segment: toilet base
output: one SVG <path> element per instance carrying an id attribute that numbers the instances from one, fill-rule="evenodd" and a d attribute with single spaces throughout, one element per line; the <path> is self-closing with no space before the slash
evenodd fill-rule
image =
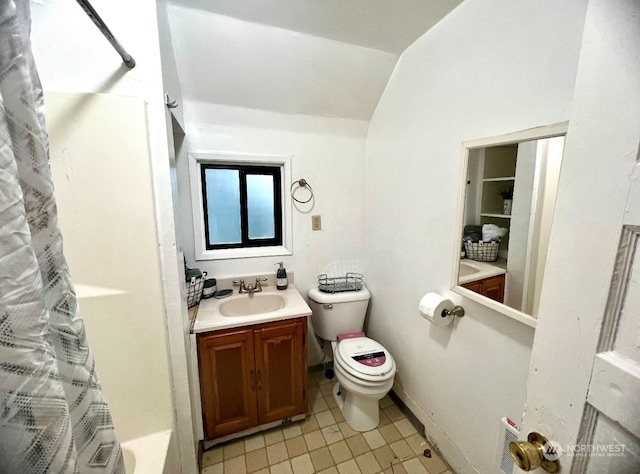
<path id="1" fill-rule="evenodd" d="M 378 427 L 380 419 L 379 410 L 379 402 L 378 398 L 359 396 L 347 390 L 338 383 L 333 386 L 333 396 L 347 423 L 353 430 L 360 432 L 364 432 L 372 430 Z"/>

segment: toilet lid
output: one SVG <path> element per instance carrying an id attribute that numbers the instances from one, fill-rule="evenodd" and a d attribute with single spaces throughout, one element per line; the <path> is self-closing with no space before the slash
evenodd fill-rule
<path id="1" fill-rule="evenodd" d="M 338 343 L 338 353 L 342 362 L 350 369 L 358 373 L 373 376 L 383 376 L 392 370 L 394 366 L 393 358 L 383 346 L 377 342 L 367 337 L 346 339 Z"/>

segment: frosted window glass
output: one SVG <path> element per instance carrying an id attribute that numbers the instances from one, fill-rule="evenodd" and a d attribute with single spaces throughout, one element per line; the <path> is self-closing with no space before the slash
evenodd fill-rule
<path id="1" fill-rule="evenodd" d="M 241 232 L 239 170 L 219 169 L 205 169 L 208 229 L 210 245 L 241 243 Z"/>
<path id="2" fill-rule="evenodd" d="M 275 237 L 274 205 L 274 189 L 273 176 L 269 175 L 262 175 L 248 174 L 246 178 L 247 190 L 248 235 L 250 239 L 266 239 Z"/>

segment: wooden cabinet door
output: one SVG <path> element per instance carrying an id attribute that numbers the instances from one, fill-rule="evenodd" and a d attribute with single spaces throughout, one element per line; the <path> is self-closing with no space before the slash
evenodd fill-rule
<path id="1" fill-rule="evenodd" d="M 484 289 L 483 280 L 478 280 L 480 281 L 474 281 L 466 283 L 462 285 L 465 288 L 469 289 L 474 292 L 484 295 Z"/>
<path id="2" fill-rule="evenodd" d="M 497 276 L 488 278 L 481 280 L 469 282 L 462 285 L 463 287 L 482 295 L 502 303 L 504 302 L 505 276 L 503 275 L 499 275 Z"/>
<path id="3" fill-rule="evenodd" d="M 254 332 L 255 344 L 258 413 L 259 423 L 267 423 L 307 412 L 307 377 L 306 318 L 290 320 L 266 324 Z"/>
<path id="4" fill-rule="evenodd" d="M 492 299 L 502 303 L 504 300 L 505 278 L 504 275 L 499 275 L 497 276 L 488 278 L 483 281 L 484 290 L 483 294 L 488 297 Z"/>
<path id="5" fill-rule="evenodd" d="M 200 362 L 200 381 L 205 437 L 209 439 L 235 432 L 257 425 L 257 411 L 255 391 L 255 370 L 253 329 L 238 329 L 198 335 L 198 350 Z"/>

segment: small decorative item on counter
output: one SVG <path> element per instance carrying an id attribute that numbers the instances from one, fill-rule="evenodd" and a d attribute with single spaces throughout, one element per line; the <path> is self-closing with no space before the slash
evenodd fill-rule
<path id="1" fill-rule="evenodd" d="M 283 262 L 278 262 L 279 267 L 276 273 L 276 288 L 279 290 L 283 290 L 287 289 L 288 285 L 288 280 L 286 270 L 283 265 Z"/>
<path id="2" fill-rule="evenodd" d="M 231 289 L 225 289 L 217 291 L 213 294 L 214 298 L 219 299 L 231 296 L 233 294 L 233 290 Z"/>
<path id="3" fill-rule="evenodd" d="M 217 289 L 217 283 L 215 278 L 210 278 L 212 279 L 206 279 L 204 282 L 202 297 L 203 298 L 207 299 L 213 297 Z"/>

